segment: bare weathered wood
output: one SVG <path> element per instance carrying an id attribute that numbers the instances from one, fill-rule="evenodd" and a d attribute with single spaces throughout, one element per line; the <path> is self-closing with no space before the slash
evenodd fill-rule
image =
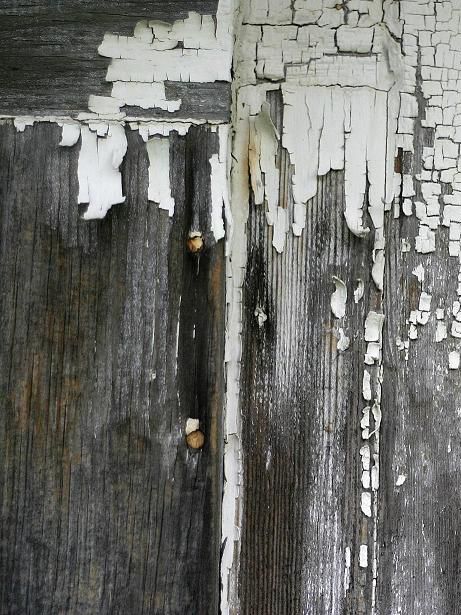
<path id="1" fill-rule="evenodd" d="M 112 85 L 104 80 L 110 60 L 97 54 L 105 33 L 132 35 L 135 24 L 141 19 L 162 20 L 170 23 L 186 17 L 191 10 L 210 15 L 216 15 L 217 0 L 195 0 L 191 2 L 164 0 L 149 2 L 138 0 L 118 2 L 93 0 L 83 3 L 73 0 L 57 5 L 53 2 L 3 2 L 0 9 L 0 114 L 8 115 L 29 114 L 77 114 L 88 109 L 88 98 L 90 94 L 109 96 Z M 167 83 L 167 97 L 180 97 L 182 101 L 181 110 L 167 115 L 174 117 L 206 118 L 216 120 L 226 120 L 229 114 L 230 98 L 229 85 L 224 83 L 206 84 L 172 83 Z M 146 111 L 126 106 L 127 114 L 145 116 Z M 166 116 L 165 111 L 149 110 L 149 117 Z"/>
<path id="2" fill-rule="evenodd" d="M 250 615 L 301 613 L 316 615 L 339 613 L 363 614 L 370 603 L 370 574 L 358 568 L 358 547 L 371 534 L 371 528 L 361 524 L 360 500 L 357 496 L 360 483 L 360 418 L 363 405 L 361 391 L 365 346 L 362 333 L 365 316 L 377 303 L 366 264 L 374 239 L 359 240 L 348 231 L 343 219 L 344 179 L 342 172 L 332 172 L 319 180 L 319 194 L 308 204 L 306 227 L 300 239 L 287 234 L 287 244 L 282 254 L 277 254 L 272 245 L 272 230 L 266 223 L 264 209 L 251 203 L 248 227 L 248 265 L 244 290 L 243 324 L 242 393 L 244 467 L 244 514 L 241 546 L 240 583 L 241 612 Z M 352 316 L 346 319 L 345 333 L 351 338 L 351 347 L 345 354 L 337 351 L 338 328 L 329 306 L 333 288 L 332 275 L 346 281 L 350 297 L 361 277 L 367 289 L 363 300 L 353 308 Z M 286 153 L 279 149 L 279 164 L 282 171 L 280 202 L 287 203 L 291 198 L 290 180 L 291 172 Z M 352 566 L 349 590 L 344 597 L 344 555 L 346 546 L 352 550 Z M 268 320 L 260 327 L 254 313 L 258 305 L 267 313 Z M 273 97 L 274 117 L 280 130 L 281 108 Z"/>
<path id="3" fill-rule="evenodd" d="M 406 335 L 410 310 L 417 310 L 421 290 L 432 293 L 432 311 L 441 306 L 448 316 L 457 297 L 459 262 L 448 257 L 448 229 L 441 230 L 437 237 L 437 252 L 427 255 L 401 251 L 401 240 L 412 241 L 418 233 L 418 220 L 414 217 L 404 217 L 389 222 L 387 235 L 389 246 L 386 262 L 386 281 L 385 308 L 387 319 L 384 352 L 383 400 L 385 405 L 382 445 L 382 489 L 380 495 L 380 574 L 378 578 L 378 601 L 380 614 L 399 612 L 447 615 L 458 612 L 460 595 L 460 559 L 461 488 L 459 478 L 461 459 L 459 415 L 461 388 L 458 370 L 448 370 L 448 353 L 459 348 L 459 341 L 451 336 L 439 344 L 436 340 L 436 320 L 433 316 L 424 327 L 418 327 L 418 339 L 411 341 L 407 361 L 404 353 L 398 351 L 396 340 Z M 421 148 L 433 139 L 432 131 L 422 131 L 419 124 L 415 141 L 416 149 L 413 160 L 407 157 L 402 171 L 415 174 L 419 172 Z M 420 282 L 413 271 L 422 264 L 424 271 L 424 283 Z M 395 484 L 399 475 L 407 477 L 403 485 Z"/>
<path id="4" fill-rule="evenodd" d="M 171 137 L 171 181 L 176 204 L 174 219 L 147 200 L 148 162 L 144 143 L 137 133 L 128 131 L 129 147 L 122 169 L 126 203 L 114 206 L 104 220 L 87 222 L 78 217 L 77 148 L 59 148 L 60 130 L 56 125 L 40 124 L 17 134 L 10 123 L 0 126 L 0 275 L 3 283 L 0 301 L 1 344 L 0 355 L 0 447 L 3 455 L 0 470 L 1 513 L 0 518 L 0 613 L 63 614 L 213 614 L 217 612 L 220 533 L 222 364 L 223 360 L 223 245 L 208 248 L 198 259 L 186 252 L 186 237 L 194 219 L 199 220 L 208 242 L 209 174 L 202 151 L 216 151 L 216 135 L 204 127 L 190 131 L 186 137 Z M 188 417 L 199 418 L 206 438 L 204 449 L 195 453 L 186 447 L 184 428 Z"/>

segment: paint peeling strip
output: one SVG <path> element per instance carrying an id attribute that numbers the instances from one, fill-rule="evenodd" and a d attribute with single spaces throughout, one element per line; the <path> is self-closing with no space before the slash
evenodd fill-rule
<path id="1" fill-rule="evenodd" d="M 86 126 L 81 126 L 81 147 L 79 156 L 78 169 L 79 188 L 78 203 L 88 203 L 88 207 L 83 216 L 86 220 L 103 218 L 113 205 L 126 202 L 122 190 L 121 174 L 119 169 L 127 149 L 127 141 L 124 127 L 118 124 L 105 124 L 98 127 L 101 131 L 105 129 L 106 134 L 103 138 Z"/>
<path id="2" fill-rule="evenodd" d="M 458 370 L 460 366 L 460 353 L 457 351 L 453 351 L 449 353 L 449 369 L 454 370 Z"/>
<path id="3" fill-rule="evenodd" d="M 170 143 L 168 138 L 156 137 L 147 141 L 146 146 L 149 162 L 149 173 L 148 196 L 149 200 L 158 204 L 159 208 L 168 211 L 169 216 L 172 217 L 174 213 L 175 201 L 171 194 L 170 177 Z"/>
<path id="4" fill-rule="evenodd" d="M 343 328 L 339 327 L 337 334 L 338 341 L 337 342 L 337 349 L 341 352 L 342 352 L 346 351 L 349 347 L 350 343 L 350 339 L 344 332 Z"/>
<path id="5" fill-rule="evenodd" d="M 362 544 L 361 546 L 360 544 L 359 557 L 359 566 L 362 568 L 367 568 L 368 566 L 368 545 Z"/>
<path id="6" fill-rule="evenodd" d="M 370 492 L 362 492 L 361 497 L 361 508 L 362 512 L 366 517 L 371 518 L 372 513 L 371 512 L 372 497 Z"/>
<path id="7" fill-rule="evenodd" d="M 344 581 L 344 595 L 346 595 L 349 588 L 350 583 L 351 571 L 351 551 L 350 547 L 347 546 L 345 549 L 345 558 Z"/>
<path id="8" fill-rule="evenodd" d="M 77 143 L 80 136 L 80 125 L 77 123 L 61 123 L 62 129 L 62 133 L 61 140 L 59 144 L 60 146 L 71 147 Z"/>
<path id="9" fill-rule="evenodd" d="M 339 319 L 344 318 L 346 309 L 347 295 L 347 288 L 344 282 L 339 278 L 333 275 L 332 279 L 335 286 L 335 290 L 332 294 L 330 303 L 332 312 L 335 317 Z"/>
<path id="10" fill-rule="evenodd" d="M 354 291 L 354 302 L 357 304 L 363 298 L 364 292 L 364 284 L 363 280 L 359 278 L 358 280 L 357 278 L 357 286 L 355 290 Z"/>

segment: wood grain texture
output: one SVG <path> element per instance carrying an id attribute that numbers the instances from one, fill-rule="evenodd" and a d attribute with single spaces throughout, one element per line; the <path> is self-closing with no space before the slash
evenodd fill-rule
<path id="1" fill-rule="evenodd" d="M 289 613 L 316 615 L 362 614 L 370 612 L 371 572 L 358 568 L 359 544 L 371 542 L 372 529 L 360 511 L 360 421 L 363 402 L 361 394 L 364 356 L 363 325 L 368 310 L 379 308 L 379 297 L 371 283 L 369 261 L 374 238 L 358 239 L 349 232 L 343 218 L 344 200 L 344 176 L 338 171 L 319 178 L 318 193 L 308 204 L 306 226 L 300 238 L 287 233 L 287 245 L 281 255 L 272 248 L 272 229 L 267 226 L 264 209 L 251 203 L 248 230 L 248 262 L 243 301 L 242 397 L 244 466 L 244 512 L 241 547 L 240 589 L 241 613 L 247 615 L 285 615 Z M 359 304 L 349 300 L 345 322 L 340 323 L 351 340 L 350 350 L 341 354 L 336 347 L 337 322 L 331 313 L 330 298 L 334 289 L 332 275 L 344 279 L 351 297 L 359 277 L 365 282 L 365 296 Z M 281 170 L 280 203 L 291 202 L 291 169 L 285 153 L 280 150 L 278 162 Z M 348 591 L 344 592 L 345 547 L 352 549 L 351 577 Z M 273 119 L 280 131 L 282 111 L 278 92 L 271 95 Z M 269 318 L 260 328 L 253 311 L 261 306 Z"/>
<path id="2" fill-rule="evenodd" d="M 142 19 L 156 19 L 170 22 L 187 17 L 189 11 L 216 15 L 217 0 L 194 0 L 190 2 L 161 0 L 146 3 L 139 0 L 124 0 L 120 2 L 88 0 L 83 3 L 76 0 L 63 2 L 32 2 L 3 1 L 0 7 L 0 115 L 31 114 L 70 114 L 74 116 L 81 111 L 88 111 L 88 98 L 90 94 L 110 96 L 111 86 L 105 79 L 110 59 L 99 56 L 97 51 L 105 33 L 132 35 L 136 22 Z M 168 115 L 172 117 L 206 118 L 212 120 L 227 120 L 230 100 L 229 85 L 224 83 L 208 84 L 172 83 L 167 85 L 167 96 L 180 96 L 183 102 L 180 111 Z M 146 112 L 127 107 L 126 111 L 131 115 L 145 116 Z M 165 116 L 165 112 L 156 110 L 148 112 L 151 117 Z"/>
<path id="3" fill-rule="evenodd" d="M 382 488 L 380 492 L 380 574 L 378 580 L 379 615 L 395 612 L 448 615 L 459 612 L 461 572 L 460 561 L 461 486 L 459 476 L 461 460 L 461 429 L 459 421 L 461 389 L 459 370 L 448 370 L 448 352 L 460 349 L 460 340 L 450 336 L 440 344 L 435 342 L 436 321 L 434 311 L 439 306 L 450 310 L 457 296 L 459 261 L 448 256 L 448 229 L 442 228 L 437 231 L 437 252 L 425 255 L 414 252 L 402 253 L 400 248 L 402 238 L 413 243 L 418 231 L 418 219 L 403 216 L 388 223 L 387 242 L 385 310 L 387 318 L 384 352 L 382 467 Z M 427 325 L 418 327 L 418 339 L 411 341 L 408 360 L 397 350 L 396 339 L 405 337 L 410 310 L 417 310 L 421 289 L 432 294 L 432 314 Z M 422 145 L 428 145 L 433 139 L 432 130 L 416 130 L 414 159 L 405 161 L 404 173 L 419 173 Z M 412 272 L 419 264 L 424 266 L 425 277 L 423 285 Z M 407 477 L 404 485 L 396 486 L 396 480 L 400 473 Z M 444 317 L 450 331 L 452 317 Z"/>
<path id="4" fill-rule="evenodd" d="M 207 128 L 191 129 L 187 137 L 170 138 L 172 188 L 176 203 L 174 219 L 147 200 L 148 164 L 145 145 L 135 132 L 128 131 L 128 151 L 122 167 L 126 204 L 114 206 L 103 221 L 82 221 L 77 206 L 77 148 L 59 148 L 60 130 L 56 125 L 40 124 L 18 134 L 10 124 L 0 125 L 0 273 L 3 283 L 0 299 L 2 342 L 0 350 L 0 448 L 3 454 L 0 469 L 0 614 L 28 614 L 216 614 L 218 606 L 222 437 L 221 428 L 223 341 L 223 246 L 213 246 L 208 226 L 209 180 L 206 152 L 216 151 L 216 135 Z M 199 220 L 210 247 L 197 260 L 185 250 L 185 240 L 193 220 Z M 201 452 L 192 452 L 186 447 L 184 429 L 188 417 L 199 418 L 207 440 Z"/>

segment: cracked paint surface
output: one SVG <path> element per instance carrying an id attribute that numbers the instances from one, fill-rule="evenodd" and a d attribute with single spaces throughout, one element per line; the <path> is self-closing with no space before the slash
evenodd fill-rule
<path id="1" fill-rule="evenodd" d="M 459 66 L 461 62 L 460 26 L 461 10 L 454 2 L 433 2 L 429 0 L 346 2 L 342 5 L 324 0 L 297 0 L 293 3 L 253 0 L 242 4 L 234 57 L 234 129 L 232 182 L 233 212 L 236 234 L 244 233 L 249 206 L 264 206 L 275 252 L 283 253 L 288 232 L 300 238 L 305 231 L 306 211 L 317 192 L 318 178 L 333 170 L 344 170 L 345 207 L 344 218 L 350 232 L 363 239 L 372 231 L 371 276 L 380 304 L 367 315 L 362 339 L 366 342 L 363 375 L 362 439 L 366 442 L 360 449 L 362 476 L 361 511 L 372 522 L 372 541 L 359 547 L 359 568 L 371 568 L 373 614 L 376 610 L 376 590 L 379 567 L 377 532 L 381 411 L 383 330 L 382 293 L 385 289 L 385 218 L 415 215 L 419 222 L 417 237 L 402 239 L 401 254 L 415 251 L 423 256 L 436 250 L 441 225 L 449 227 L 449 256 L 460 257 L 461 223 L 461 182 L 459 174 L 460 108 Z M 461 314 L 458 305 L 434 305 L 430 286 L 421 277 L 417 308 L 408 314 L 408 331 L 397 340 L 397 347 L 408 357 L 411 342 L 436 313 L 437 329 L 435 341 L 461 337 Z M 228 296 L 236 297 L 229 310 L 235 338 L 239 333 L 240 300 L 246 249 L 241 239 L 232 246 L 232 282 Z M 399 157 L 418 156 L 414 140 L 422 113 L 421 127 L 433 130 L 433 144 L 423 147 L 421 171 L 416 174 L 395 168 Z M 291 175 L 292 198 L 281 204 L 279 196 L 280 175 L 279 162 L 281 149 L 287 151 L 293 171 Z M 283 100 L 283 127 L 279 135 L 270 116 L 267 94 L 279 90 Z M 331 308 L 336 318 L 348 317 L 347 299 L 339 301 L 338 288 L 332 296 Z M 446 368 L 459 369 L 459 350 L 454 349 L 447 356 Z M 363 298 L 364 286 L 360 279 L 353 294 L 356 304 Z M 234 343 L 234 361 L 238 365 L 240 346 Z M 403 488 L 407 475 L 400 474 L 396 485 Z M 345 555 L 347 579 L 351 555 L 349 549 Z M 461 269 L 456 294 L 461 295 Z M 238 380 L 238 367 L 231 374 Z M 348 351 L 342 343 L 337 350 Z"/>
<path id="2" fill-rule="evenodd" d="M 378 304 L 369 309 L 360 334 L 364 344 L 359 458 L 361 490 L 356 501 L 366 523 L 371 523 L 372 539 L 353 554 L 350 545 L 341 545 L 345 565 L 343 587 L 348 591 L 354 559 L 362 570 L 371 569 L 372 614 L 376 612 L 376 587 L 379 570 L 377 503 L 380 475 L 380 446 L 383 333 L 382 293 L 385 289 L 385 218 L 414 217 L 418 220 L 418 235 L 402 239 L 400 249 L 404 256 L 416 251 L 423 258 L 439 249 L 439 236 L 448 228 L 448 256 L 459 261 L 461 252 L 461 171 L 459 146 L 461 142 L 461 37 L 460 33 L 461 9 L 455 1 L 407 0 L 350 0 L 342 4 L 326 0 L 246 0 L 235 11 L 231 2 L 220 1 L 217 19 L 195 13 L 171 25 L 148 20 L 138 23 L 131 38 L 107 34 L 98 51 L 111 60 L 106 79 L 113 84 L 111 97 L 89 97 L 89 112 L 81 115 L 79 124 L 62 120 L 62 146 L 72 147 L 81 139 L 79 170 L 79 202 L 89 204 L 85 218 L 102 218 L 111 206 L 124 201 L 119 169 L 126 149 L 125 128 L 137 129 L 145 141 L 150 163 L 149 198 L 173 216 L 174 206 L 169 183 L 169 132 L 186 133 L 193 121 L 137 119 L 128 115 L 129 107 L 164 110 L 166 115 L 181 108 L 181 100 L 166 100 L 165 81 L 230 81 L 233 52 L 233 113 L 232 166 L 229 180 L 228 125 L 217 126 L 220 150 L 210 157 L 213 233 L 217 241 L 227 232 L 227 301 L 225 453 L 225 481 L 223 506 L 222 613 L 238 612 L 237 580 L 240 525 L 242 514 L 242 467 L 240 390 L 242 342 L 242 291 L 247 260 L 246 226 L 250 206 L 263 206 L 274 250 L 283 254 L 288 232 L 301 239 L 306 230 L 306 211 L 318 190 L 318 179 L 332 171 L 344 171 L 344 224 L 360 241 L 372 233 L 373 243 L 369 266 Z M 417 307 L 407 310 L 406 327 L 394 342 L 406 360 L 426 325 L 434 324 L 434 344 L 452 344 L 446 353 L 446 370 L 460 369 L 461 310 L 461 267 L 452 298 L 437 304 L 422 261 L 413 273 L 418 283 Z M 335 275 L 331 309 L 336 318 L 347 320 L 352 305 L 364 300 L 364 280 L 343 280 Z M 429 129 L 433 140 L 421 149 L 422 168 L 415 174 L 396 168 L 396 159 L 415 156 L 416 130 Z M 292 199 L 280 202 L 280 151 L 286 151 L 292 168 L 290 183 Z M 276 130 L 267 95 L 278 90 L 283 104 L 281 131 Z M 338 351 L 347 352 L 351 343 L 345 328 L 338 328 Z M 268 314 L 258 305 L 254 312 L 259 329 L 265 326 Z M 25 117 L 14 119 L 17 130 L 26 130 L 36 119 Z M 408 487 L 407 474 L 396 472 L 396 487 Z M 348 283 L 355 285 L 351 297 L 347 294 Z M 238 25 L 233 39 L 234 17 Z"/>

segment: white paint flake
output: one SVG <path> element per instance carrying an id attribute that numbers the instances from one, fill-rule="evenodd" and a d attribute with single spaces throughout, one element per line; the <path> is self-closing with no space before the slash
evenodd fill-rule
<path id="1" fill-rule="evenodd" d="M 335 290 L 332 294 L 330 303 L 332 312 L 335 317 L 339 319 L 343 318 L 345 316 L 345 312 L 347 297 L 347 288 L 344 282 L 339 278 L 333 275 L 332 279 L 335 285 Z"/>
<path id="2" fill-rule="evenodd" d="M 364 371 L 363 378 L 363 382 L 362 391 L 363 397 L 366 401 L 370 401 L 372 399 L 371 382 L 371 378 L 370 373 L 369 371 L 365 369 Z"/>
<path id="3" fill-rule="evenodd" d="M 436 337 L 435 341 L 438 343 L 443 341 L 443 340 L 447 338 L 447 325 L 443 322 L 439 320 L 436 324 Z"/>
<path id="4" fill-rule="evenodd" d="M 80 136 L 80 125 L 77 123 L 62 123 L 62 133 L 61 140 L 59 144 L 61 146 L 65 146 L 70 147 L 76 144 Z"/>
<path id="5" fill-rule="evenodd" d="M 422 292 L 420 296 L 419 303 L 419 310 L 429 312 L 431 308 L 431 305 L 432 295 L 429 294 L 425 292 Z"/>
<path id="6" fill-rule="evenodd" d="M 368 566 L 368 545 L 364 544 L 362 544 L 361 546 L 360 544 L 359 557 L 359 566 L 362 568 L 367 568 Z"/>
<path id="7" fill-rule="evenodd" d="M 186 422 L 185 433 L 186 436 L 195 431 L 199 430 L 200 424 L 200 423 L 199 419 L 192 418 L 188 418 Z"/>
<path id="8" fill-rule="evenodd" d="M 361 497 L 361 509 L 362 511 L 365 516 L 370 518 L 372 515 L 372 511 L 371 507 L 372 501 L 372 497 L 370 492 L 362 492 Z"/>
<path id="9" fill-rule="evenodd" d="M 384 320 L 384 314 L 381 314 L 374 311 L 370 311 L 366 317 L 365 326 L 365 332 L 364 337 L 365 341 L 370 342 L 377 342 L 381 343 L 382 335 L 382 331 Z"/>
<path id="10" fill-rule="evenodd" d="M 399 474 L 396 480 L 395 486 L 401 486 L 405 483 L 407 476 L 404 474 Z"/>
<path id="11" fill-rule="evenodd" d="M 449 353 L 449 369 L 456 370 L 458 370 L 460 365 L 460 353 L 457 351 L 453 351 Z"/>
<path id="12" fill-rule="evenodd" d="M 343 328 L 339 327 L 338 330 L 338 334 L 337 349 L 341 352 L 342 352 L 346 351 L 349 347 L 350 343 L 350 339 L 349 337 L 345 335 Z"/>
<path id="13" fill-rule="evenodd" d="M 424 282 L 425 274 L 425 270 L 423 265 L 419 264 L 412 272 L 417 278 L 419 282 L 423 283 Z"/>
<path id="14" fill-rule="evenodd" d="M 225 236 L 224 216 L 226 217 L 231 227 L 231 216 L 229 194 L 228 187 L 229 183 L 227 163 L 228 139 L 228 125 L 223 125 L 218 127 L 219 143 L 219 153 L 212 155 L 209 162 L 211 170 L 210 178 L 211 192 L 211 228 L 216 242 Z"/>
<path id="15" fill-rule="evenodd" d="M 112 205 L 123 203 L 125 199 L 122 190 L 121 175 L 119 169 L 127 149 L 127 141 L 124 127 L 118 124 L 97 124 L 96 131 L 81 125 L 81 148 L 79 156 L 78 170 L 79 188 L 78 203 L 88 203 L 88 207 L 83 216 L 87 220 L 92 219 L 103 218 Z M 106 136 L 98 136 L 98 130 L 104 135 Z"/>
<path id="16" fill-rule="evenodd" d="M 88 107 L 97 114 L 102 115 L 117 113 L 125 106 L 132 106 L 147 109 L 158 108 L 168 113 L 179 111 L 182 100 L 167 100 L 165 81 L 201 82 L 230 81 L 231 75 L 230 70 L 233 44 L 232 33 L 233 5 L 231 0 L 220 0 L 215 21 L 212 15 L 201 15 L 195 12 L 190 12 L 187 18 L 170 23 L 146 20 L 136 23 L 133 37 L 107 33 L 98 49 L 100 55 L 111 59 L 105 79 L 113 84 L 110 97 L 91 96 Z"/>
<path id="17" fill-rule="evenodd" d="M 168 211 L 169 217 L 173 216 L 175 203 L 171 194 L 170 179 L 170 143 L 168 138 L 156 137 L 147 141 L 146 145 L 149 161 L 149 174 L 148 199 L 158 204 L 159 208 Z"/>
<path id="18" fill-rule="evenodd" d="M 354 291 L 354 302 L 357 304 L 363 298 L 364 292 L 364 283 L 362 279 L 357 279 L 357 286 L 355 290 Z"/>
<path id="19" fill-rule="evenodd" d="M 267 320 L 267 315 L 263 309 L 263 308 L 257 306 L 254 312 L 254 316 L 256 317 L 259 328 L 263 327 L 264 324 Z"/>
<path id="20" fill-rule="evenodd" d="M 346 595 L 349 588 L 350 583 L 351 571 L 351 551 L 350 547 L 347 546 L 345 549 L 345 558 L 344 581 L 344 595 Z"/>

